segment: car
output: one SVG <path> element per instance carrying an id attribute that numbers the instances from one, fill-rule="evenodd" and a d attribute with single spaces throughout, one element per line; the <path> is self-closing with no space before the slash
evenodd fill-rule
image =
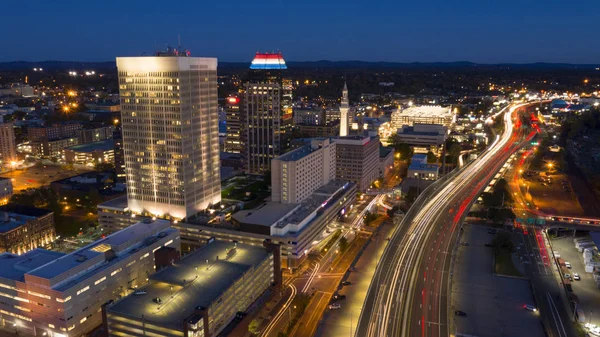
<path id="1" fill-rule="evenodd" d="M 333 299 L 336 300 L 341 300 L 346 299 L 346 295 L 341 294 L 337 294 L 333 296 Z"/>
<path id="2" fill-rule="evenodd" d="M 571 264 L 569 263 L 571 262 L 565 262 L 565 266 L 570 269 L 572 268 Z"/>
<path id="3" fill-rule="evenodd" d="M 571 279 L 571 275 L 567 273 L 568 274 L 564 274 L 564 278 L 569 279 Z"/>
<path id="4" fill-rule="evenodd" d="M 579 281 L 580 281 L 580 277 L 578 273 L 574 273 L 573 275 L 573 279 Z"/>
<path id="5" fill-rule="evenodd" d="M 162 301 L 160 297 L 157 297 L 153 299 L 153 303 L 154 302 L 158 304 L 162 304 Z"/>
<path id="6" fill-rule="evenodd" d="M 465 312 L 457 310 L 456 312 L 455 310 L 455 315 L 458 316 L 467 316 L 467 314 Z"/>
<path id="7" fill-rule="evenodd" d="M 469 246 L 469 243 L 467 242 L 462 242 L 461 245 L 464 246 Z"/>
<path id="8" fill-rule="evenodd" d="M 342 306 L 338 303 L 333 303 L 329 305 L 329 310 L 334 310 L 342 308 L 340 307 Z"/>
<path id="9" fill-rule="evenodd" d="M 549 185 L 545 182 L 544 182 L 540 185 L 544 186 L 548 186 Z"/>
<path id="10" fill-rule="evenodd" d="M 134 294 L 137 295 L 144 295 L 148 293 L 145 291 L 135 291 Z"/>
<path id="11" fill-rule="evenodd" d="M 537 310 L 537 308 L 535 306 L 526 304 L 522 307 L 525 309 L 529 311 L 536 312 Z"/>
<path id="12" fill-rule="evenodd" d="M 344 281 L 341 283 L 343 286 L 347 286 L 353 284 L 349 281 Z"/>

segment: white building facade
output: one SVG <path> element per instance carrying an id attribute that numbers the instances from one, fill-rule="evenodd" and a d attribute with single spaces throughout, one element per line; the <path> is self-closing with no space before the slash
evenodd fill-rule
<path id="1" fill-rule="evenodd" d="M 336 173 L 336 145 L 327 138 L 311 139 L 311 144 L 302 147 L 278 157 L 272 160 L 271 178 L 272 194 L 272 201 L 284 203 L 299 203 L 309 196 L 317 189 L 335 179 Z"/>
<path id="2" fill-rule="evenodd" d="M 169 55 L 150 57 L 117 57 L 121 105 L 124 156 L 127 182 L 127 192 L 129 207 L 132 212 L 177 219 L 185 219 L 221 201 L 220 179 L 217 88 L 217 59 Z"/>

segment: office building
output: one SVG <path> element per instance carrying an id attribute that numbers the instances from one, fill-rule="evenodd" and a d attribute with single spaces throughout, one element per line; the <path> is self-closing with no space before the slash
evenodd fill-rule
<path id="1" fill-rule="evenodd" d="M 438 178 L 439 168 L 437 164 L 431 164 L 427 163 L 427 154 L 414 154 L 411 160 L 411 162 L 408 168 L 407 175 L 408 178 L 414 178 L 424 180 L 437 180 Z"/>
<path id="2" fill-rule="evenodd" d="M 217 336 L 236 316 L 237 312 L 244 312 L 274 283 L 281 284 L 281 274 L 278 247 L 267 243 L 262 247 L 230 242 L 216 241 L 212 239 L 209 243 L 166 268 L 149 277 L 149 284 L 138 290 L 138 295 L 133 294 L 105 307 L 105 326 L 109 336 L 142 336 L 184 337 Z"/>
<path id="3" fill-rule="evenodd" d="M 114 164 L 114 143 L 112 139 L 68 147 L 64 149 L 64 158 L 67 163 L 72 164 L 90 165 L 91 166 L 101 163 L 107 163 Z"/>
<path id="4" fill-rule="evenodd" d="M 14 204 L 8 204 L 0 207 L 0 253 L 5 252 L 16 254 L 22 254 L 39 247 L 46 248 L 53 242 L 56 237 L 54 222 L 54 213 L 48 210 Z"/>
<path id="5" fill-rule="evenodd" d="M 349 131 L 349 117 L 348 119 L 349 104 L 348 91 L 346 83 L 344 83 L 343 93 L 340 108 L 340 131 L 339 136 L 344 137 L 348 135 Z"/>
<path id="6" fill-rule="evenodd" d="M 252 174 L 263 174 L 271 169 L 271 160 L 284 153 L 288 145 L 289 132 L 292 125 L 292 85 L 290 80 L 284 78 L 284 72 L 287 67 L 281 53 L 257 53 L 251 64 L 248 79 L 244 84 L 243 105 L 243 117 L 245 130 L 242 141 L 243 147 L 243 159 L 246 172 Z"/>
<path id="7" fill-rule="evenodd" d="M 325 124 L 317 125 L 295 125 L 294 128 L 298 133 L 304 137 L 314 138 L 327 137 L 334 137 L 338 136 L 340 127 L 339 126 L 339 118 L 337 121 L 333 121 Z M 293 148 L 293 144 L 290 143 L 290 147 Z"/>
<path id="8" fill-rule="evenodd" d="M 323 139 L 313 139 L 310 144 L 289 152 L 272 160 L 271 178 L 272 194 L 271 198 L 273 202 L 290 203 L 299 203 L 309 196 L 320 187 L 335 179 L 336 167 L 336 145 L 327 138 Z"/>
<path id="9" fill-rule="evenodd" d="M 267 239 L 281 246 L 282 267 L 295 269 L 303 260 L 314 246 L 331 232 L 326 228 L 331 222 L 351 209 L 357 193 L 356 184 L 334 180 L 316 190 L 313 194 L 300 203 L 287 204 L 275 202 L 267 202 L 252 210 L 246 210 L 235 213 L 232 217 L 233 226 L 215 226 L 182 221 L 174 222 L 173 227 L 180 230 L 182 243 L 191 246 L 201 245 L 212 237 L 219 240 L 256 245 L 261 245 L 263 241 Z M 128 226 L 141 218 L 129 211 L 125 198 L 117 198 L 98 205 L 98 215 L 99 223 L 106 232 L 112 232 Z"/>
<path id="10" fill-rule="evenodd" d="M 126 181 L 125 163 L 123 145 L 123 138 L 122 129 L 120 121 L 120 118 L 115 118 L 114 123 L 115 125 L 113 133 L 114 149 L 114 160 L 116 180 L 114 180 L 118 183 L 125 183 Z"/>
<path id="11" fill-rule="evenodd" d="M 4 205 L 8 203 L 11 198 L 13 194 L 13 190 L 12 179 L 10 178 L 6 178 L 0 177 L 0 205 Z"/>
<path id="12" fill-rule="evenodd" d="M 43 158 L 62 158 L 64 148 L 80 144 L 79 139 L 79 133 L 83 127 L 81 123 L 77 122 L 63 122 L 65 123 L 54 124 L 50 126 L 38 127 L 28 127 L 28 135 L 32 150 L 32 155 Z"/>
<path id="13" fill-rule="evenodd" d="M 161 217 L 180 219 L 187 218 L 220 202 L 221 195 L 220 188 L 217 88 L 217 59 L 190 57 L 176 50 L 170 50 L 152 57 L 117 57 L 121 105 L 123 140 L 129 209 L 136 213 L 146 213 Z"/>
<path id="14" fill-rule="evenodd" d="M 78 137 L 79 131 L 82 130 L 83 126 L 80 122 L 65 122 L 61 123 L 54 124 L 50 126 L 38 127 L 29 127 L 27 131 L 28 131 L 28 137 L 30 142 L 35 142 L 47 140 L 55 140 L 67 138 L 73 138 Z"/>
<path id="15" fill-rule="evenodd" d="M 379 136 L 370 137 L 368 136 L 348 136 L 335 139 L 337 157 L 336 162 L 336 179 L 347 181 L 355 182 L 359 191 L 364 192 L 370 187 L 371 183 L 379 177 Z"/>
<path id="16" fill-rule="evenodd" d="M 293 108 L 293 117 L 295 126 L 300 125 L 309 125 L 313 126 L 318 125 L 323 125 L 325 122 L 325 110 L 320 107 L 311 107 Z"/>
<path id="17" fill-rule="evenodd" d="M 84 144 L 97 142 L 113 138 L 114 128 L 113 126 L 104 126 L 106 127 L 101 127 L 89 129 L 78 130 L 79 144 Z"/>
<path id="18" fill-rule="evenodd" d="M 226 124 L 226 134 L 224 152 L 233 153 L 240 153 L 242 148 L 240 133 L 246 131 L 242 124 L 240 108 L 240 99 L 236 96 L 229 96 L 225 102 Z"/>
<path id="19" fill-rule="evenodd" d="M 16 143 L 13 125 L 13 122 L 7 123 L 0 123 L 0 161 L 2 165 L 7 167 L 11 167 L 13 162 L 17 160 L 16 149 Z"/>
<path id="20" fill-rule="evenodd" d="M 403 125 L 397 129 L 397 133 L 402 142 L 414 146 L 428 147 L 429 146 L 439 146 L 445 143 L 448 133 L 448 127 L 440 124 L 428 124 L 414 123 L 413 126 Z"/>
<path id="21" fill-rule="evenodd" d="M 395 152 L 393 147 L 386 147 L 380 146 L 379 151 L 379 160 L 380 166 L 379 177 L 385 177 L 393 171 L 394 159 Z"/>
<path id="22" fill-rule="evenodd" d="M 81 336 L 91 332 L 102 323 L 102 305 L 126 295 L 136 287 L 144 285 L 155 270 L 154 252 L 163 246 L 180 247 L 178 230 L 171 228 L 168 221 L 158 220 L 138 223 L 68 254 L 38 248 L 21 255 L 6 253 L 0 255 L 0 291 L 2 298 L 0 305 L 3 320 L 1 324 L 25 335 L 58 337 Z"/>
<path id="23" fill-rule="evenodd" d="M 391 118 L 392 128 L 397 129 L 401 128 L 404 125 L 412 126 L 416 123 L 423 124 L 437 124 L 445 126 L 449 128 L 455 121 L 456 117 L 452 111 L 451 107 L 432 106 L 414 106 L 404 109 L 399 108 L 393 112 L 392 111 Z"/>

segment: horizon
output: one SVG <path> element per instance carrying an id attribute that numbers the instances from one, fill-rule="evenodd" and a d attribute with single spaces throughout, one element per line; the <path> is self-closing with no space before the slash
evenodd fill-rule
<path id="1" fill-rule="evenodd" d="M 20 28 L 2 37 L 3 52 L 0 56 L 0 62 L 19 60 L 26 61 L 76 59 L 85 62 L 100 62 L 118 55 L 138 55 L 163 49 L 169 41 L 174 45 L 180 35 L 181 45 L 200 55 L 215 56 L 224 61 L 249 60 L 257 50 L 280 50 L 288 60 L 363 60 L 369 62 L 454 62 L 465 60 L 480 64 L 522 63 L 550 63 L 593 64 L 600 59 L 600 46 L 590 42 L 595 40 L 595 30 L 590 29 L 600 10 L 600 2 L 583 0 L 575 6 L 567 6 L 556 0 L 541 4 L 509 0 L 499 4 L 469 0 L 458 3 L 436 0 L 425 3 L 404 3 L 390 2 L 366 3 L 356 0 L 337 2 L 308 1 L 301 3 L 284 3 L 280 1 L 267 1 L 257 4 L 234 0 L 224 3 L 182 2 L 165 8 L 161 2 L 155 0 L 118 2 L 74 2 L 66 4 L 56 4 L 41 0 L 25 2 L 8 2 L 3 8 L 6 13 L 26 13 L 26 25 L 21 15 L 5 15 L 4 26 Z"/>

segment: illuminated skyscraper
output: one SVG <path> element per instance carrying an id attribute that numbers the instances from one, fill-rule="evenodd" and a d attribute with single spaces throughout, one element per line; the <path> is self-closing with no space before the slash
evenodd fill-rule
<path id="1" fill-rule="evenodd" d="M 245 130 L 242 134 L 243 160 L 246 172 L 253 174 L 263 174 L 271 169 L 271 160 L 282 154 L 287 147 L 288 138 L 292 122 L 292 81 L 283 78 L 284 72 L 287 67 L 281 53 L 257 53 L 251 64 L 248 78 L 244 84 L 243 117 Z"/>
<path id="2" fill-rule="evenodd" d="M 225 147 L 224 151 L 231 153 L 240 153 L 241 149 L 241 144 L 240 133 L 244 130 L 241 119 L 240 106 L 240 99 L 236 96 L 229 96 L 226 100 L 225 104 L 226 120 L 226 130 Z"/>
<path id="3" fill-rule="evenodd" d="M 117 58 L 121 102 L 123 145 L 126 171 L 128 206 L 130 211 L 180 219 L 187 218 L 220 201 L 220 177 L 217 100 L 217 59 L 190 57 L 175 50 L 171 50 L 153 57 L 129 57 Z"/>
<path id="4" fill-rule="evenodd" d="M 340 107 L 340 132 L 338 136 L 343 137 L 348 135 L 348 125 L 349 121 L 348 116 L 349 106 L 348 91 L 346 83 L 344 83 L 344 85 L 342 99 Z"/>

